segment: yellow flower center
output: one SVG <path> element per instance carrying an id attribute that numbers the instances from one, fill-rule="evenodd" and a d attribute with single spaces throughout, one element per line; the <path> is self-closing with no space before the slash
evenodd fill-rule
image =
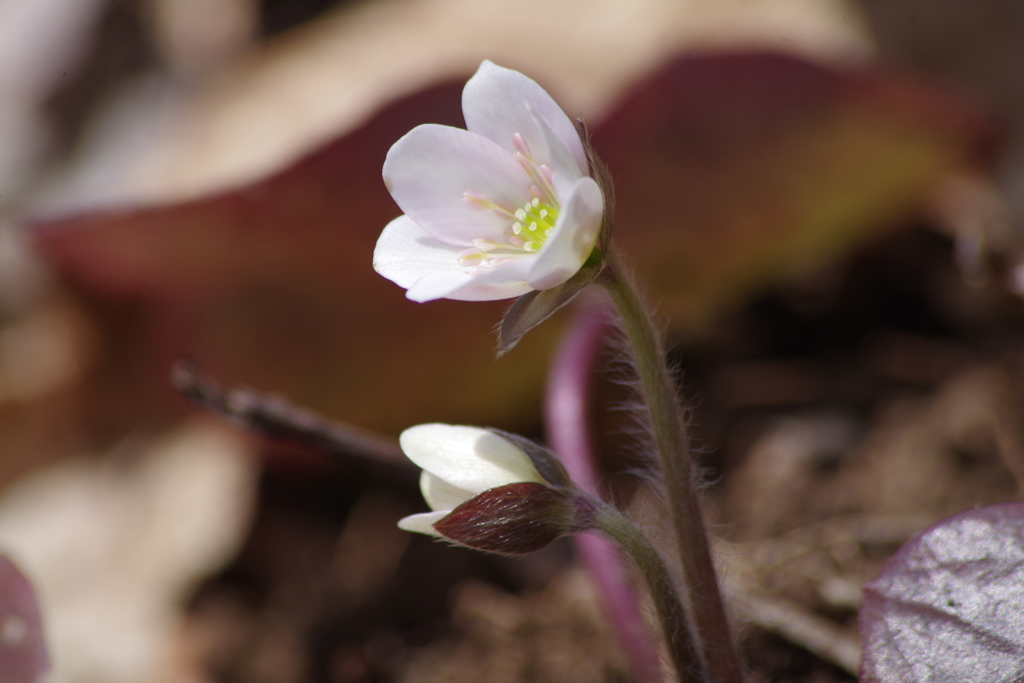
<path id="1" fill-rule="evenodd" d="M 544 242 L 553 232 L 558 216 L 558 209 L 541 201 L 537 197 L 515 211 L 516 222 L 512 225 L 512 239 L 508 240 L 515 245 L 513 240 L 516 236 L 523 241 L 521 248 L 525 251 L 530 252 L 539 251 Z"/>
<path id="2" fill-rule="evenodd" d="M 458 258 L 461 265 L 468 266 L 493 267 L 510 259 L 539 251 L 548 237 L 553 234 L 560 210 L 556 202 L 548 203 L 539 198 L 541 194 L 537 186 L 530 187 L 532 198 L 514 211 L 491 202 L 485 195 L 474 191 L 463 193 L 466 204 L 476 209 L 494 211 L 506 217 L 510 221 L 510 225 L 504 232 L 504 240 L 500 242 L 478 239 L 473 241 L 474 246 L 459 253 Z"/>

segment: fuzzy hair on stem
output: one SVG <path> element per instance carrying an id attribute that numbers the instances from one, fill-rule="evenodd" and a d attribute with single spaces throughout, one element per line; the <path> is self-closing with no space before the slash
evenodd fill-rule
<path id="1" fill-rule="evenodd" d="M 644 577 L 650 591 L 658 619 L 661 624 L 679 683 L 707 683 L 709 679 L 695 640 L 693 629 L 677 590 L 675 582 L 659 552 L 627 517 L 608 505 L 600 505 L 595 516 L 594 526 L 609 536 L 620 548 L 625 555 L 631 558 Z"/>
<path id="2" fill-rule="evenodd" d="M 600 280 L 619 314 L 621 327 L 626 338 L 650 424 L 653 449 L 660 467 L 662 488 L 672 520 L 684 577 L 684 601 L 690 612 L 690 620 L 696 629 L 697 646 L 710 683 L 742 683 L 743 675 L 731 633 L 700 506 L 698 471 L 694 461 L 686 417 L 679 400 L 677 387 L 668 365 L 662 336 L 651 313 L 641 299 L 629 273 L 616 253 L 610 252 L 606 276 Z"/>
<path id="3" fill-rule="evenodd" d="M 608 302 L 596 291 L 591 296 L 583 295 L 579 301 L 574 316 L 551 361 L 545 396 L 545 421 L 548 441 L 579 488 L 601 498 L 600 474 L 595 460 L 593 428 L 590 418 L 593 400 L 593 381 L 596 367 L 604 360 L 603 352 L 614 328 L 609 319 L 611 311 Z M 639 683 L 658 683 L 664 679 L 658 651 L 651 640 L 649 626 L 642 613 L 633 583 L 629 579 L 625 558 L 615 543 L 599 534 L 582 533 L 574 536 L 578 557 L 599 591 L 608 623 L 629 660 L 632 673 Z"/>

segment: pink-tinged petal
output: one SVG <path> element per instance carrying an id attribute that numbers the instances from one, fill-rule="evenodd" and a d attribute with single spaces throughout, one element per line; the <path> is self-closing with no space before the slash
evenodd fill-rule
<path id="1" fill-rule="evenodd" d="M 526 281 L 526 275 L 534 256 L 523 256 L 475 276 L 470 274 L 468 269 L 461 272 L 439 271 L 425 275 L 408 288 L 406 295 L 409 299 L 420 303 L 441 298 L 465 301 L 487 301 L 514 298 L 527 293 L 533 289 Z"/>
<path id="2" fill-rule="evenodd" d="M 580 269 L 593 249 L 600 231 L 604 208 L 603 196 L 597 183 L 590 176 L 579 179 L 571 191 L 563 206 L 553 233 L 531 264 L 527 279 L 532 288 L 540 290 L 551 288 L 568 280 Z"/>
<path id="3" fill-rule="evenodd" d="M 474 494 L 454 486 L 425 470 L 421 472 L 420 483 L 420 489 L 425 500 L 432 510 L 437 511 L 452 510 L 473 497 Z"/>
<path id="4" fill-rule="evenodd" d="M 384 182 L 399 207 L 425 231 L 434 237 L 452 245 L 470 247 L 474 239 L 499 240 L 512 221 L 508 216 L 493 210 L 488 210 L 465 200 L 467 192 L 485 196 L 492 202 L 513 209 L 524 202 L 531 182 L 525 170 L 507 151 L 487 138 L 465 130 L 441 125 L 427 124 L 415 128 L 396 142 L 388 152 L 383 169 Z"/>
<path id="5" fill-rule="evenodd" d="M 547 92 L 531 79 L 518 72 L 498 66 L 489 61 L 484 61 L 476 73 L 467 83 L 463 91 L 462 106 L 468 130 L 489 138 L 510 152 L 517 151 L 512 140 L 515 133 L 521 134 L 526 141 L 537 164 L 550 163 L 551 156 L 547 141 L 539 129 L 533 112 L 548 122 L 576 161 L 579 175 L 587 175 L 588 165 L 582 144 L 572 122 Z"/>
<path id="6" fill-rule="evenodd" d="M 373 256 L 373 267 L 376 272 L 407 290 L 418 280 L 426 275 L 437 272 L 455 271 L 462 272 L 466 269 L 458 263 L 457 255 L 463 247 L 449 245 L 429 235 L 410 218 L 404 215 L 389 223 L 384 229 L 376 244 Z"/>
<path id="7" fill-rule="evenodd" d="M 441 538 L 444 537 L 435 530 L 433 525 L 449 514 L 450 510 L 437 511 L 412 515 L 399 520 L 398 527 L 406 531 L 421 533 Z"/>
<path id="8" fill-rule="evenodd" d="M 418 466 L 454 487 L 475 495 L 495 487 L 523 481 L 545 483 L 527 456 L 514 444 L 487 430 L 473 427 L 441 424 L 416 425 L 400 434 L 400 444 L 404 453 Z"/>
<path id="9" fill-rule="evenodd" d="M 457 289 L 451 291 L 445 298 L 464 301 L 497 300 L 518 297 L 534 289 L 526 282 L 526 277 L 536 256 L 532 255 L 515 257 L 509 261 L 477 275 L 471 280 Z"/>
<path id="10" fill-rule="evenodd" d="M 537 126 L 537 130 L 544 139 L 548 150 L 548 159 L 547 164 L 551 170 L 553 176 L 552 181 L 556 195 L 564 200 L 572 190 L 579 178 L 584 175 L 590 175 L 586 171 L 581 173 L 577 160 L 570 149 L 564 142 L 552 125 L 530 106 L 529 108 Z M 580 141 L 577 135 L 576 142 Z"/>

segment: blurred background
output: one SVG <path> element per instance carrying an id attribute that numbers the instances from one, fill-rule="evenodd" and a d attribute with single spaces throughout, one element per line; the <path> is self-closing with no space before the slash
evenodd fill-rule
<path id="1" fill-rule="evenodd" d="M 489 425 L 543 439 L 542 399 L 552 351 L 576 311 L 566 309 L 496 361 L 492 331 L 508 303 L 412 302 L 370 268 L 372 248 L 383 226 L 400 213 L 384 189 L 379 170 L 390 144 L 425 121 L 461 126 L 460 88 L 484 58 L 522 71 L 542 84 L 570 115 L 583 115 L 617 185 L 616 239 L 669 331 L 708 477 L 708 508 L 752 680 L 826 682 L 855 680 L 859 587 L 908 536 L 956 510 L 1018 497 L 1024 476 L 1024 316 L 1024 88 L 1024 6 L 1015 0 L 243 0 L 3 0 L 0 14 L 0 546 L 35 585 L 55 683 L 493 681 L 635 681 L 607 626 L 599 598 L 567 541 L 516 561 L 454 549 L 395 529 L 398 518 L 424 508 L 412 471 L 394 457 L 394 437 L 406 426 L 429 421 Z M 643 465 L 631 440 L 621 365 L 610 351 L 598 362 L 593 414 L 607 492 L 644 514 L 652 506 L 630 473 Z M 209 414 L 284 406 L 276 396 L 350 425 L 361 446 L 328 454 L 313 441 L 266 437 Z M 208 408 L 190 403 L 171 384 L 171 366 L 184 358 L 231 390 L 192 391 Z"/>

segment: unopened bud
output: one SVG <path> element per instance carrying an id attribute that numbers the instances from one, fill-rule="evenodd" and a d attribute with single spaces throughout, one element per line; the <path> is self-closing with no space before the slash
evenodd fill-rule
<path id="1" fill-rule="evenodd" d="M 525 554 L 545 547 L 558 537 L 591 528 L 594 516 L 594 504 L 578 492 L 553 488 L 536 482 L 520 482 L 490 489 L 459 505 L 449 514 L 434 524 L 434 529 L 448 540 L 479 550 L 512 555 Z"/>

